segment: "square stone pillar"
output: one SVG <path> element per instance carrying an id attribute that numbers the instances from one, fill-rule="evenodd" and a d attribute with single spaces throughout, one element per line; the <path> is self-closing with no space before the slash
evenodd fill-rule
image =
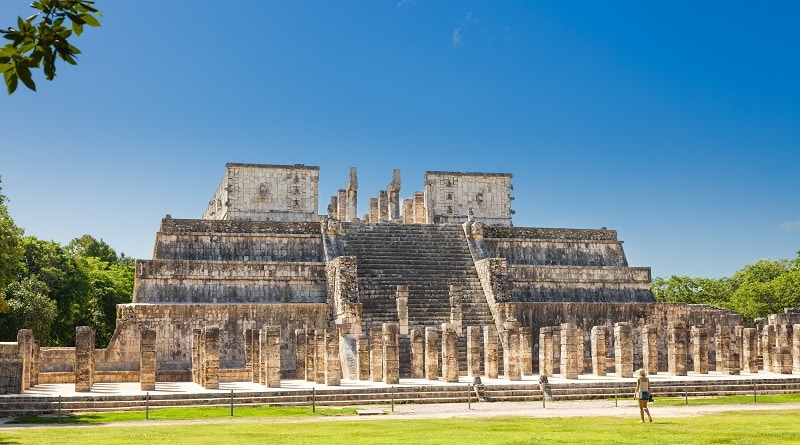
<path id="1" fill-rule="evenodd" d="M 85 326 L 78 326 L 76 329 L 76 343 L 75 352 L 76 356 L 75 389 L 76 392 L 91 392 L 94 379 L 94 364 L 95 334 L 91 327 Z M 23 382 L 27 373 L 23 369 Z"/>
<path id="2" fill-rule="evenodd" d="M 23 361 L 22 387 L 23 391 L 29 390 L 32 385 L 31 379 L 33 364 L 33 354 L 34 340 L 33 331 L 30 329 L 19 329 L 17 335 L 17 342 L 19 351 L 22 355 Z"/>
<path id="3" fill-rule="evenodd" d="M 315 341 L 315 356 L 314 360 L 315 364 L 315 369 L 314 382 L 317 384 L 325 384 L 327 364 L 326 359 L 327 352 L 326 333 L 326 329 L 317 329 L 314 331 Z M 338 346 L 338 340 L 337 343 L 337 348 Z"/>
<path id="4" fill-rule="evenodd" d="M 499 366 L 498 357 L 498 342 L 499 338 L 496 327 L 494 324 L 483 326 L 484 371 L 487 378 L 497 379 L 499 373 L 498 370 Z"/>
<path id="5" fill-rule="evenodd" d="M 606 366 L 609 350 L 609 340 L 608 338 L 609 330 L 607 326 L 594 326 L 591 330 L 591 336 L 592 368 L 594 376 L 606 376 L 607 372 Z"/>
<path id="6" fill-rule="evenodd" d="M 411 355 L 410 378 L 417 379 L 423 379 L 425 374 L 425 369 L 424 365 L 425 361 L 425 353 L 424 355 L 425 341 L 421 328 L 416 328 L 410 331 L 410 343 Z"/>
<path id="7" fill-rule="evenodd" d="M 381 382 L 383 379 L 383 336 L 382 329 L 372 328 L 370 331 L 370 358 L 371 378 L 373 382 Z"/>
<path id="8" fill-rule="evenodd" d="M 773 372 L 784 374 L 792 374 L 792 325 L 788 324 L 777 324 L 775 327 L 776 345 L 775 352 L 775 359 L 773 368 Z"/>
<path id="9" fill-rule="evenodd" d="M 577 379 L 579 374 L 579 367 L 578 363 L 583 361 L 583 357 L 578 357 L 578 329 L 576 325 L 572 323 L 563 323 L 561 326 L 561 349 L 560 372 L 562 378 L 569 379 Z"/>
<path id="10" fill-rule="evenodd" d="M 543 376 L 552 376 L 554 372 L 553 365 L 553 357 L 554 351 L 552 327 L 540 327 L 539 342 L 539 374 Z"/>
<path id="11" fill-rule="evenodd" d="M 295 378 L 301 380 L 305 379 L 306 374 L 307 342 L 305 329 L 296 329 L 294 333 L 295 335 L 295 357 L 296 361 Z"/>
<path id="12" fill-rule="evenodd" d="M 737 375 L 740 373 L 739 364 L 739 355 L 735 352 L 735 348 L 732 343 L 731 334 L 731 327 L 723 325 L 718 325 L 716 330 L 717 364 L 717 370 L 726 375 Z"/>
<path id="13" fill-rule="evenodd" d="M 776 341 L 775 330 L 775 325 L 765 325 L 762 330 L 761 343 L 763 369 L 767 372 L 772 372 L 773 368 Z"/>
<path id="14" fill-rule="evenodd" d="M 258 383 L 258 376 L 254 371 L 254 359 L 256 352 L 256 342 L 259 340 L 258 335 L 258 331 L 254 329 L 244 329 L 244 341 L 245 363 L 245 370 L 251 374 L 251 382 Z"/>
<path id="15" fill-rule="evenodd" d="M 202 386 L 201 378 L 202 362 L 201 355 L 202 331 L 199 329 L 192 329 L 192 359 L 191 364 L 192 382 Z"/>
<path id="16" fill-rule="evenodd" d="M 39 384 L 39 378 L 41 362 L 41 357 L 40 342 L 34 339 L 33 344 L 32 367 L 31 382 L 31 386 L 35 386 Z"/>
<path id="17" fill-rule="evenodd" d="M 642 329 L 642 347 L 643 367 L 649 375 L 654 375 L 658 373 L 658 343 L 657 326 L 653 325 L 645 325 Z"/>
<path id="18" fill-rule="evenodd" d="M 669 375 L 674 376 L 687 376 L 687 362 L 686 329 L 684 321 L 673 321 L 668 323 L 668 363 Z"/>
<path id="19" fill-rule="evenodd" d="M 152 329 L 140 329 L 140 387 L 141 391 L 155 391 L 156 383 L 156 331 Z"/>
<path id="20" fill-rule="evenodd" d="M 708 336 L 707 329 L 704 327 L 692 326 L 690 331 L 692 339 L 691 345 L 693 366 L 693 372 L 700 374 L 708 374 L 709 371 L 708 360 L 709 353 L 708 348 Z M 717 349 L 717 353 L 719 354 L 720 349 Z"/>
<path id="21" fill-rule="evenodd" d="M 754 328 L 744 328 L 742 331 L 742 354 L 743 356 L 742 361 L 744 370 L 750 373 L 758 373 L 758 365 L 757 361 L 758 355 L 758 331 Z"/>
<path id="22" fill-rule="evenodd" d="M 450 324 L 452 324 L 453 330 L 458 336 L 462 335 L 462 310 L 463 290 L 463 286 L 459 285 L 450 285 L 450 289 L 449 293 L 450 297 Z"/>
<path id="23" fill-rule="evenodd" d="M 325 352 L 324 357 L 324 383 L 329 386 L 339 386 L 341 383 L 341 364 L 339 350 L 339 334 L 338 329 L 332 328 L 323 330 L 324 338 L 323 340 Z"/>
<path id="24" fill-rule="evenodd" d="M 396 293 L 396 301 L 399 323 L 398 323 L 400 335 L 407 335 L 409 331 L 408 304 L 409 290 L 407 285 L 398 285 Z"/>
<path id="25" fill-rule="evenodd" d="M 614 330 L 615 366 L 615 372 L 618 377 L 626 378 L 633 376 L 633 349 L 632 328 L 630 323 L 626 322 L 619 322 L 614 324 Z"/>
<path id="26" fill-rule="evenodd" d="M 504 325 L 504 376 L 506 380 L 513 381 L 521 380 L 520 357 L 520 344 L 519 323 L 514 321 L 507 321 Z"/>
<path id="27" fill-rule="evenodd" d="M 443 323 L 442 326 L 442 381 L 452 383 L 458 382 L 459 373 L 458 364 L 458 337 L 454 325 L 450 323 Z"/>
<path id="28" fill-rule="evenodd" d="M 792 364 L 793 373 L 800 374 L 800 324 L 794 324 L 792 334 Z"/>
<path id="29" fill-rule="evenodd" d="M 520 327 L 520 342 L 521 354 L 520 363 L 522 375 L 533 375 L 533 344 L 531 328 L 529 327 Z"/>
<path id="30" fill-rule="evenodd" d="M 357 353 L 356 360 L 357 376 L 358 380 L 366 381 L 370 381 L 370 366 L 369 337 L 365 334 L 358 334 L 356 337 L 356 343 Z"/>
<path id="31" fill-rule="evenodd" d="M 277 388 L 281 386 L 281 364 L 280 349 L 281 331 L 280 326 L 268 326 L 264 328 L 266 343 L 266 357 L 264 361 L 266 386 L 270 388 Z"/>
<path id="32" fill-rule="evenodd" d="M 219 368 L 220 346 L 220 330 L 217 326 L 204 329 L 204 343 L 205 347 L 203 352 L 204 360 L 204 389 L 219 389 Z"/>
<path id="33" fill-rule="evenodd" d="M 429 380 L 438 380 L 439 368 L 438 360 L 439 352 L 439 344 L 438 334 L 435 327 L 426 327 L 425 332 L 425 377 Z"/>
<path id="34" fill-rule="evenodd" d="M 383 382 L 386 384 L 399 384 L 399 328 L 397 323 L 383 323 L 382 328 L 383 358 Z"/>
<path id="35" fill-rule="evenodd" d="M 305 329 L 306 341 L 306 359 L 305 380 L 309 382 L 315 382 L 316 380 L 317 357 L 316 350 L 316 331 Z"/>
<path id="36" fill-rule="evenodd" d="M 480 376 L 481 374 L 481 326 L 467 326 L 467 373 L 469 377 Z"/>

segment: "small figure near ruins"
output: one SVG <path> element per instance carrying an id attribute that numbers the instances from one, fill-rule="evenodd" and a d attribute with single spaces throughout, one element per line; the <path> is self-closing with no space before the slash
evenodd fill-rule
<path id="1" fill-rule="evenodd" d="M 644 423 L 644 414 L 646 413 L 650 422 L 652 422 L 652 418 L 649 412 L 648 403 L 651 397 L 649 384 L 651 384 L 647 376 L 647 372 L 644 368 L 637 371 L 638 377 L 635 392 L 634 399 L 638 399 L 638 402 L 640 414 L 640 423 Z"/>

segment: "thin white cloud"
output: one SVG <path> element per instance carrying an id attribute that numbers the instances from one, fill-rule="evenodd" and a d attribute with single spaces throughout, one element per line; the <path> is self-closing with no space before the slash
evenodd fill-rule
<path id="1" fill-rule="evenodd" d="M 398 0 L 396 4 L 396 8 L 400 8 L 411 2 L 413 0 Z"/>
<path id="2" fill-rule="evenodd" d="M 472 15 L 471 11 L 466 14 L 466 15 L 462 21 L 461 25 L 454 29 L 451 35 L 451 42 L 454 47 L 459 48 L 463 45 L 463 36 L 468 30 L 470 23 L 473 22 Z"/>
<path id="3" fill-rule="evenodd" d="M 451 37 L 451 41 L 453 46 L 457 48 L 461 47 L 462 45 L 462 29 L 459 27 L 453 30 Z"/>
<path id="4" fill-rule="evenodd" d="M 800 220 L 796 220 L 794 221 L 790 221 L 780 224 L 780 230 L 784 231 L 785 232 L 790 232 L 799 231 L 800 229 Z"/>

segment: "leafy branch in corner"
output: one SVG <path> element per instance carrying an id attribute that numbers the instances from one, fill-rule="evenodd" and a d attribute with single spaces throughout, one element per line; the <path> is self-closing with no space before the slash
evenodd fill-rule
<path id="1" fill-rule="evenodd" d="M 26 19 L 17 18 L 17 28 L 0 29 L 0 34 L 10 42 L 0 48 L 0 72 L 2 72 L 9 95 L 15 92 L 19 81 L 35 92 L 36 87 L 30 70 L 42 68 L 46 79 L 51 81 L 56 75 L 56 60 L 60 59 L 72 65 L 77 65 L 77 55 L 82 52 L 67 40 L 73 35 L 78 36 L 82 34 L 84 25 L 100 27 L 99 17 L 103 16 L 94 6 L 95 1 L 73 0 L 35 0 L 29 6 L 38 11 Z"/>

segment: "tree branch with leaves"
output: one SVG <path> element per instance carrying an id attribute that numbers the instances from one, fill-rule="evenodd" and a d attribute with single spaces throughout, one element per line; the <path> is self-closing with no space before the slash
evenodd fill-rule
<path id="1" fill-rule="evenodd" d="M 0 34 L 10 42 L 0 48 L 0 67 L 9 95 L 15 92 L 20 81 L 28 88 L 35 91 L 36 87 L 31 70 L 42 68 L 46 79 L 51 81 L 56 75 L 56 60 L 59 59 L 72 65 L 77 65 L 77 55 L 82 52 L 68 41 L 73 35 L 78 36 L 82 34 L 84 25 L 100 27 L 99 17 L 103 16 L 94 6 L 95 1 L 75 0 L 35 0 L 29 6 L 38 12 L 25 19 L 17 17 L 17 28 L 0 29 Z"/>

